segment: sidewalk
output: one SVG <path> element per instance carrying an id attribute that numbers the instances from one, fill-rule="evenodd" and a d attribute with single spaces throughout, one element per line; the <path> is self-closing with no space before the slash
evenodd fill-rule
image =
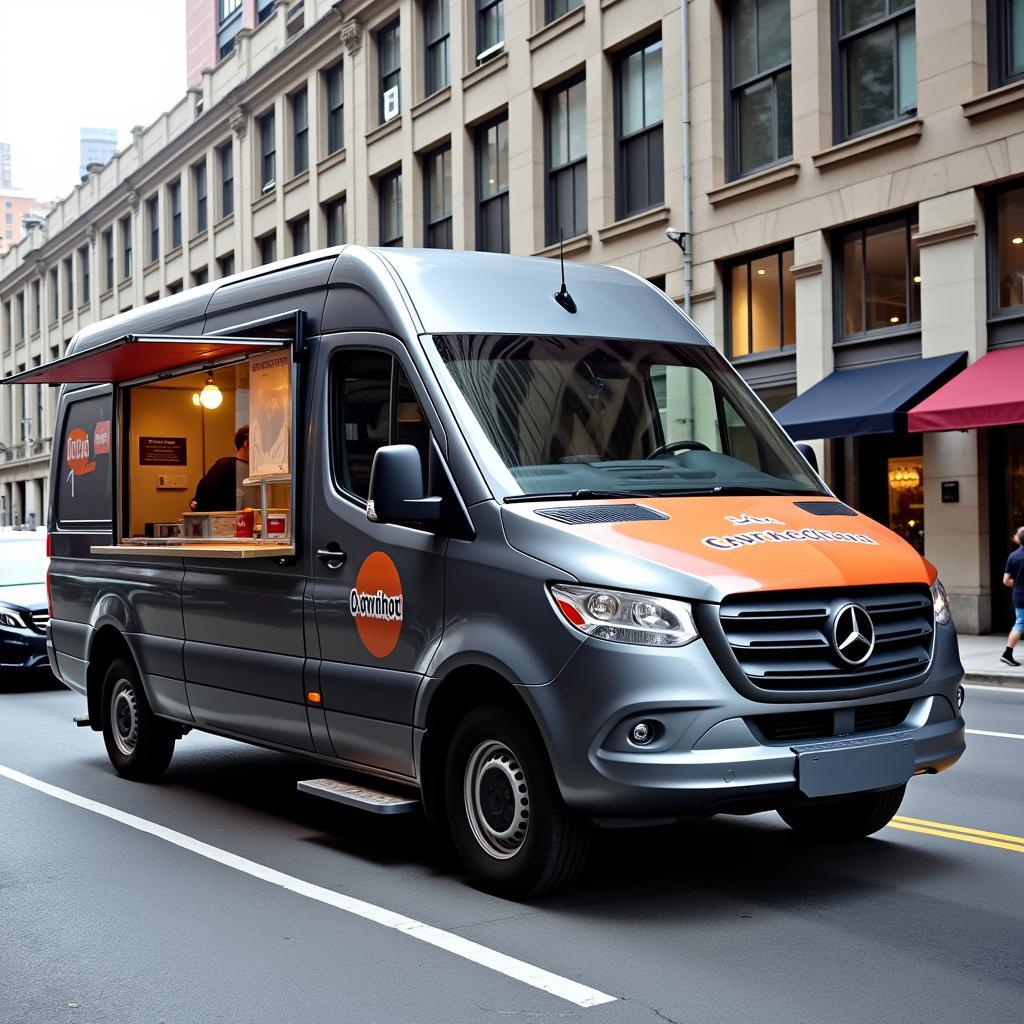
<path id="1" fill-rule="evenodd" d="M 983 636 L 959 635 L 959 646 L 961 658 L 966 674 L 964 682 L 1024 687 L 1024 664 L 1019 668 L 1012 668 L 1001 663 L 999 659 L 1006 644 L 1006 634 Z M 1016 648 L 1015 657 L 1024 663 L 1024 641 Z"/>

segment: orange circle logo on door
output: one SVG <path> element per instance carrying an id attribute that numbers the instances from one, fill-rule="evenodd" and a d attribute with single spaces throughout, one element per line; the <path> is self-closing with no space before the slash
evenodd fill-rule
<path id="1" fill-rule="evenodd" d="M 350 591 L 350 611 L 355 621 L 359 637 L 370 653 L 379 658 L 384 658 L 392 653 L 399 639 L 403 618 L 403 598 L 401 581 L 395 564 L 385 553 L 377 551 L 369 555 L 360 567 L 354 588 Z"/>
<path id="2" fill-rule="evenodd" d="M 66 462 L 69 468 L 76 477 L 93 472 L 96 468 L 96 462 L 91 460 L 89 435 L 82 428 L 75 428 L 68 432 L 66 443 Z"/>

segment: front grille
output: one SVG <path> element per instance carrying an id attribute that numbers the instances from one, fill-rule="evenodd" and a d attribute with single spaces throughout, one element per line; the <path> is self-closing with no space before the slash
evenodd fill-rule
<path id="1" fill-rule="evenodd" d="M 47 611 L 35 611 L 30 614 L 31 625 L 37 631 L 44 634 L 49 621 L 49 615 Z"/>
<path id="2" fill-rule="evenodd" d="M 833 690 L 853 690 L 864 687 L 896 687 L 913 682 L 928 669 L 932 649 L 933 609 L 929 592 L 923 588 L 856 588 L 828 591 L 754 593 L 728 597 L 720 607 L 720 622 L 733 656 L 749 683 L 758 690 L 783 692 Z M 836 613 L 847 604 L 860 604 L 872 618 L 876 646 L 865 663 L 853 667 L 842 660 L 833 646 L 832 629 Z"/>
<path id="3" fill-rule="evenodd" d="M 835 736 L 850 735 L 849 710 L 841 709 L 835 711 L 829 710 L 781 713 L 754 717 L 753 721 L 767 741 L 791 742 Z M 865 706 L 854 708 L 852 732 L 856 734 L 895 727 L 903 722 L 909 713 L 913 702 L 905 700 Z"/>
<path id="4" fill-rule="evenodd" d="M 668 520 L 669 516 L 649 507 L 635 504 L 623 505 L 596 505 L 563 507 L 537 510 L 537 514 L 570 525 L 586 525 L 641 521 Z"/>

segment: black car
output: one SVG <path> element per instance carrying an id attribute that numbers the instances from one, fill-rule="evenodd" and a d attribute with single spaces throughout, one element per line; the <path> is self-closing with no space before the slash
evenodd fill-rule
<path id="1" fill-rule="evenodd" d="M 48 669 L 46 646 L 46 630 L 49 619 L 45 580 L 47 565 L 45 537 L 34 534 L 0 536 L 0 676 L 6 676 L 13 670 Z"/>

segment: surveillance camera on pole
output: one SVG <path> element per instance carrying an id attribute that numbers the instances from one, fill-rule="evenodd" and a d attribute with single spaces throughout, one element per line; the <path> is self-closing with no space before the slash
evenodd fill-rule
<path id="1" fill-rule="evenodd" d="M 684 253 L 686 249 L 686 234 L 681 230 L 673 228 L 668 228 L 665 233 L 668 239 L 677 245 Z"/>

